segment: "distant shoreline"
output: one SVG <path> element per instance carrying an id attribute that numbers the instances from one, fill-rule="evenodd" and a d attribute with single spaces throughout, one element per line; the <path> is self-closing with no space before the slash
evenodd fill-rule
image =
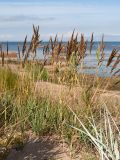
<path id="1" fill-rule="evenodd" d="M 0 41 L 0 43 L 8 43 L 6 42 L 11 43 L 24 43 L 24 41 L 20 41 L 16 40 L 18 41 Z M 119 43 L 120 45 L 120 41 L 104 41 L 104 43 Z M 48 43 L 49 41 L 50 40 L 46 41 L 42 41 L 42 43 Z M 94 43 L 100 43 L 102 41 L 94 41 Z M 67 41 L 63 41 L 63 43 L 67 43 L 69 41 L 65 40 Z M 27 42 L 30 43 L 30 41 Z M 87 42 L 90 43 L 90 41 Z"/>

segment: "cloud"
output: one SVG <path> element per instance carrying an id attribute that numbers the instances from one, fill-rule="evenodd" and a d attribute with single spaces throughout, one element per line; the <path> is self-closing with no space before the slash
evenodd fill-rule
<path id="1" fill-rule="evenodd" d="M 27 21 L 25 20 L 30 21 L 52 21 L 56 18 L 52 17 L 46 17 L 42 18 L 38 16 L 26 15 L 15 15 L 17 16 L 11 15 L 13 16 L 0 16 L 0 21 L 3 22 L 16 22 Z"/>
<path id="2" fill-rule="evenodd" d="M 62 37 L 63 41 L 65 41 L 69 40 L 73 32 L 74 31 L 67 31 L 69 32 L 57 33 L 53 32 L 49 34 L 41 34 L 41 37 L 43 41 L 48 41 L 50 37 L 53 37 L 53 39 L 56 35 L 57 34 L 59 40 L 61 40 Z M 120 41 L 120 34 L 113 34 L 115 35 L 109 34 L 104 34 L 104 41 L 109 41 L 107 42 L 111 41 L 109 42 L 114 41 Z M 94 41 L 101 41 L 102 39 L 102 34 L 94 34 Z M 85 41 L 86 40 L 90 41 L 91 37 L 91 34 L 87 35 L 89 34 L 85 34 L 83 32 L 82 34 L 84 34 L 85 37 Z M 78 34 L 78 40 L 80 40 L 81 35 L 81 32 L 80 32 L 76 30 L 75 29 L 74 35 Z"/>
<path id="3" fill-rule="evenodd" d="M 53 39 L 56 35 L 56 33 L 58 38 L 60 41 L 62 37 L 63 41 L 64 41 L 68 40 L 71 36 L 73 32 L 72 30 L 70 31 L 61 33 L 57 32 L 59 33 L 54 32 L 47 34 L 42 34 L 41 36 L 43 40 L 49 40 L 50 37 L 53 37 Z M 81 33 L 79 31 L 75 30 L 74 34 L 76 37 L 76 34 L 78 34 L 78 38 L 80 38 Z"/>
<path id="4" fill-rule="evenodd" d="M 15 37 L 11 34 L 0 34 L 0 41 L 3 40 L 1 41 L 7 40 L 9 40 Z"/>
<path id="5" fill-rule="evenodd" d="M 74 0 L 76 1 L 70 0 L 63 0 L 59 1 L 53 0 L 34 0 L 36 1 L 30 0 L 0 0 L 0 34 L 12 33 L 15 36 L 10 40 L 15 39 L 24 39 L 24 35 L 31 35 L 32 25 L 33 24 L 38 25 L 40 26 L 41 36 L 42 34 L 44 39 L 48 39 L 51 35 L 52 36 L 54 37 L 56 33 L 62 33 L 58 35 L 61 38 L 63 32 L 63 37 L 64 39 L 68 39 L 71 35 L 74 28 L 78 29 L 82 32 L 87 36 L 93 32 L 98 35 L 102 36 L 102 33 L 109 34 L 116 34 L 116 35 L 120 33 L 119 28 L 120 25 L 119 16 L 115 16 L 120 14 L 119 6 L 114 3 L 111 6 L 109 2 L 108 5 L 104 4 L 102 3 L 104 2 L 99 2 L 99 3 L 94 0 L 94 3 L 89 0 Z M 115 36 L 105 36 L 111 39 L 119 39 L 119 37 Z M 11 3 L 14 1 L 16 3 Z M 104 0 L 107 1 L 109 0 Z"/>

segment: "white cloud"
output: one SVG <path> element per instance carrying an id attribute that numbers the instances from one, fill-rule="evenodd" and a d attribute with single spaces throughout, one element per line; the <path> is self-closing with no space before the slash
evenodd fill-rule
<path id="1" fill-rule="evenodd" d="M 13 15 L 9 16 L 7 15 L 5 16 L 0 16 L 0 22 L 16 22 L 27 21 L 25 20 L 30 21 L 34 21 L 32 20 L 37 21 L 52 21 L 56 18 L 52 17 L 42 17 L 29 15 L 25 16 L 27 15 Z"/>
<path id="2" fill-rule="evenodd" d="M 3 40 L 7 41 L 5 40 L 10 40 L 14 38 L 15 37 L 11 34 L 0 34 L 0 41 L 5 41 Z"/>

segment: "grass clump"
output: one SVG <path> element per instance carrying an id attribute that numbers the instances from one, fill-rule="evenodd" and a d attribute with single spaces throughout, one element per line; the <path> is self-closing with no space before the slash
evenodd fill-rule
<path id="1" fill-rule="evenodd" d="M 1 129 L 3 129 L 3 134 L 5 134 L 10 126 L 14 126 L 12 130 L 19 132 L 23 135 L 27 131 L 31 130 L 35 133 L 40 136 L 48 134 L 56 134 L 62 137 L 64 140 L 71 148 L 72 149 L 79 145 L 79 143 L 84 143 L 88 145 L 88 146 L 92 146 L 92 143 L 90 138 L 86 133 L 85 135 L 85 131 L 82 131 L 83 127 L 78 120 L 79 119 L 77 118 L 82 119 L 83 124 L 84 123 L 87 130 L 90 131 L 95 134 L 95 130 L 93 127 L 93 124 L 86 120 L 90 118 L 92 112 L 94 113 L 95 119 L 94 117 L 94 122 L 100 123 L 100 118 L 98 114 L 99 108 L 99 107 L 95 106 L 99 104 L 95 102 L 94 101 L 95 92 L 93 86 L 91 86 L 83 88 L 83 92 L 81 94 L 82 99 L 81 104 L 77 104 L 76 106 L 73 106 L 73 111 L 78 114 L 77 115 L 72 113 L 68 106 L 61 102 L 57 101 L 51 101 L 53 100 L 41 94 L 39 95 L 35 95 L 34 90 L 34 85 L 35 81 L 29 77 L 30 76 L 26 74 L 23 76 L 19 77 L 19 84 L 14 91 L 15 92 L 7 92 L 2 95 L 0 99 L 0 103 L 2 107 L 0 111 L 1 111 Z M 100 139 L 100 135 L 101 133 L 99 129 L 96 133 Z M 10 147 L 12 142 L 12 140 L 9 144 Z M 14 133 L 12 138 L 14 139 L 14 134 L 17 134 L 15 133 Z M 72 83 L 71 87 L 72 89 L 72 87 L 74 83 Z M 74 128 L 78 128 L 76 130 L 72 129 Z M 21 140 L 20 142 L 20 146 L 22 144 Z M 31 74 L 31 69 L 30 72 L 27 72 Z M 109 121 L 106 120 L 108 124 Z M 111 131 L 111 135 L 113 134 Z M 69 127 L 72 126 L 74 127 Z"/>
<path id="2" fill-rule="evenodd" d="M 12 72 L 10 68 L 0 68 L 0 91 L 10 90 L 14 90 L 16 87 L 18 83 L 18 75 L 16 73 Z"/>
<path id="3" fill-rule="evenodd" d="M 35 81 L 41 80 L 44 81 L 48 81 L 49 79 L 49 74 L 47 70 L 48 69 L 45 69 L 43 65 L 38 63 L 33 64 L 32 65 L 30 64 L 26 64 L 25 67 L 26 71 L 30 74 L 31 78 Z"/>
<path id="4" fill-rule="evenodd" d="M 87 127 L 86 126 L 73 110 L 70 107 L 71 112 L 74 114 L 77 119 L 77 120 L 82 128 L 78 128 L 72 125 L 70 126 L 73 128 L 78 131 L 83 133 L 84 135 L 88 136 L 89 139 L 95 147 L 99 154 L 100 160 L 116 160 L 120 159 L 120 154 L 119 149 L 120 141 L 119 143 L 120 137 L 120 131 L 116 123 L 108 110 L 105 105 L 102 115 L 102 111 L 101 109 L 100 116 L 100 122 L 98 123 L 93 116 L 94 115 L 91 115 L 91 119 L 88 119 L 88 121 L 92 128 L 91 129 L 91 130 Z"/>

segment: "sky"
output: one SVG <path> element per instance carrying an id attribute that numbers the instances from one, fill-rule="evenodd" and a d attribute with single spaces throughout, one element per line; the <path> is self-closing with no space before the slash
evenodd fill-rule
<path id="1" fill-rule="evenodd" d="M 28 39 L 30 39 L 32 30 L 32 25 L 39 25 L 40 27 L 41 39 L 44 41 L 48 40 L 50 36 L 55 36 L 57 33 L 61 38 L 63 34 L 64 40 L 67 40 L 70 36 L 74 28 L 79 34 L 83 33 L 88 38 L 93 31 L 95 36 L 96 40 L 100 40 L 100 39 L 104 33 L 105 41 L 120 41 L 120 0 L 63 0 L 0 0 L 0 41 L 23 41 L 25 36 L 28 35 Z"/>

